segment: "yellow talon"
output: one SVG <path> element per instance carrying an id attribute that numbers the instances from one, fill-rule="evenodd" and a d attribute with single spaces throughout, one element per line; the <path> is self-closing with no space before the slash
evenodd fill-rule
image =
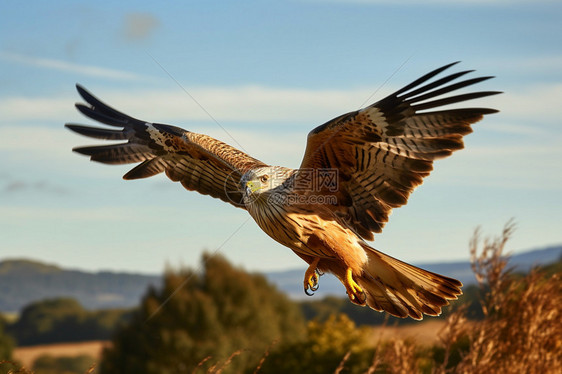
<path id="1" fill-rule="evenodd" d="M 360 305 L 365 305 L 366 300 L 366 296 L 362 288 L 357 284 L 353 278 L 352 269 L 347 267 L 346 273 L 345 280 L 344 284 L 346 288 L 348 296 L 353 303 Z"/>
<path id="2" fill-rule="evenodd" d="M 311 296 L 318 288 L 319 276 L 317 271 L 317 267 L 320 260 L 320 258 L 316 258 L 309 266 L 305 273 L 304 280 L 304 290 L 307 295 Z M 312 291 L 309 294 L 309 290 Z"/>

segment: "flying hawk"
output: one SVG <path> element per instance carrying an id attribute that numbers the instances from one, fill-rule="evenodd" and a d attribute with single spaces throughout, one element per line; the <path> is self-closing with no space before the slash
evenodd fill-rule
<path id="1" fill-rule="evenodd" d="M 124 175 L 124 179 L 146 178 L 164 172 L 173 181 L 178 181 L 187 189 L 211 196 L 247 210 L 262 230 L 275 240 L 292 250 L 308 264 L 303 283 L 306 294 L 317 289 L 320 274 L 327 272 L 334 274 L 344 285 L 351 302 L 400 317 L 422 319 L 423 315 L 440 315 L 442 307 L 462 293 L 460 281 L 415 267 L 376 250 L 367 244 L 385 226 L 392 209 L 405 205 L 410 194 L 432 170 L 434 160 L 446 157 L 463 147 L 463 137 L 472 131 L 471 125 L 497 110 L 485 108 L 442 109 L 443 106 L 500 93 L 495 91 L 484 91 L 438 97 L 491 78 L 481 77 L 452 82 L 472 71 L 463 71 L 438 78 L 434 78 L 456 62 L 432 71 L 378 102 L 359 110 L 344 114 L 312 130 L 308 135 L 306 151 L 299 169 L 268 165 L 231 146 L 206 135 L 190 132 L 178 127 L 138 120 L 109 107 L 77 84 L 77 91 L 88 104 L 76 104 L 76 108 L 87 117 L 118 129 L 66 124 L 69 129 L 92 138 L 125 141 L 118 144 L 77 147 L 73 151 L 90 156 L 91 160 L 109 164 L 141 163 Z"/>

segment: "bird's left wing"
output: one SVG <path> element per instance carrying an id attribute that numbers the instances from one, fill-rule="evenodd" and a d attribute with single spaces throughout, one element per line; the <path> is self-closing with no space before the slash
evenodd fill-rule
<path id="1" fill-rule="evenodd" d="M 470 125 L 478 121 L 486 114 L 498 112 L 491 108 L 470 108 L 431 110 L 442 106 L 500 93 L 495 91 L 474 92 L 441 98 L 437 97 L 491 78 L 483 77 L 468 79 L 455 83 L 448 83 L 472 71 L 454 73 L 429 83 L 425 83 L 456 63 L 453 63 L 432 71 L 396 92 L 366 108 L 340 116 L 314 129 L 309 133 L 306 150 L 299 172 L 318 179 L 322 174 L 309 172 L 322 170 L 324 176 L 336 173 L 336 188 L 318 180 L 311 184 L 316 190 L 308 190 L 314 194 L 330 194 L 337 197 L 337 202 L 328 206 L 338 214 L 363 238 L 373 240 L 373 234 L 381 231 L 392 209 L 404 205 L 413 189 L 420 184 L 433 168 L 432 164 L 435 159 L 446 157 L 456 150 L 463 148 L 463 136 L 472 131 Z"/>
<path id="2" fill-rule="evenodd" d="M 107 125 L 120 128 L 116 129 L 86 126 L 75 124 L 65 124 L 66 127 L 80 134 L 97 139 L 127 141 L 115 144 L 77 147 L 73 151 L 89 156 L 92 161 L 113 164 L 141 163 L 123 176 L 124 179 L 146 178 L 164 172 L 172 181 L 179 181 L 187 189 L 215 197 L 239 207 L 244 207 L 241 194 L 237 183 L 245 172 L 256 167 L 266 166 L 264 163 L 231 146 L 206 135 L 190 132 L 175 126 L 145 122 L 131 117 L 116 110 L 103 103 L 78 84 L 77 91 L 88 104 L 76 104 L 77 109 L 86 116 Z"/>

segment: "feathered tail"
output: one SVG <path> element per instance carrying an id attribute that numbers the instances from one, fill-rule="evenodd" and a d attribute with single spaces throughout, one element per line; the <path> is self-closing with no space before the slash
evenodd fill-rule
<path id="1" fill-rule="evenodd" d="M 409 316 L 419 320 L 423 318 L 423 314 L 435 316 L 440 315 L 442 307 L 449 304 L 448 300 L 457 299 L 457 296 L 462 294 L 460 281 L 418 268 L 387 255 L 363 243 L 362 245 L 367 253 L 369 261 L 365 266 L 363 273 L 356 281 L 365 291 L 367 305 L 378 311 L 386 311 L 395 316 L 404 318 Z"/>

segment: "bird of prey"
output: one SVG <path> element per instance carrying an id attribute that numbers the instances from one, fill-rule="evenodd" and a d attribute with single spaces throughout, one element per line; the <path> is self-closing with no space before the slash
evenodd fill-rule
<path id="1" fill-rule="evenodd" d="M 446 157 L 463 147 L 463 137 L 471 132 L 471 124 L 498 110 L 476 107 L 448 109 L 444 106 L 500 93 L 496 91 L 485 91 L 447 95 L 451 92 L 486 80 L 493 77 L 459 78 L 472 71 L 463 71 L 436 78 L 456 62 L 432 71 L 372 105 L 337 117 L 312 130 L 308 135 L 306 149 L 299 169 L 268 165 L 231 146 L 209 136 L 188 131 L 178 127 L 139 120 L 111 108 L 77 84 L 77 90 L 87 104 L 76 104 L 76 108 L 87 117 L 115 128 L 92 127 L 75 124 L 65 124 L 69 129 L 92 138 L 125 141 L 117 144 L 78 147 L 73 150 L 95 161 L 110 164 L 140 163 L 123 176 L 124 180 L 144 178 L 164 172 L 173 181 L 178 181 L 187 189 L 217 198 L 246 210 L 265 233 L 278 242 L 291 249 L 309 265 L 304 276 L 303 286 L 307 294 L 318 289 L 320 275 L 326 272 L 334 274 L 344 285 L 351 302 L 400 317 L 422 319 L 423 315 L 440 315 L 442 307 L 462 293 L 462 283 L 457 280 L 427 271 L 398 260 L 373 248 L 368 244 L 387 222 L 392 209 L 405 205 L 410 194 L 432 170 L 434 160 Z"/>

